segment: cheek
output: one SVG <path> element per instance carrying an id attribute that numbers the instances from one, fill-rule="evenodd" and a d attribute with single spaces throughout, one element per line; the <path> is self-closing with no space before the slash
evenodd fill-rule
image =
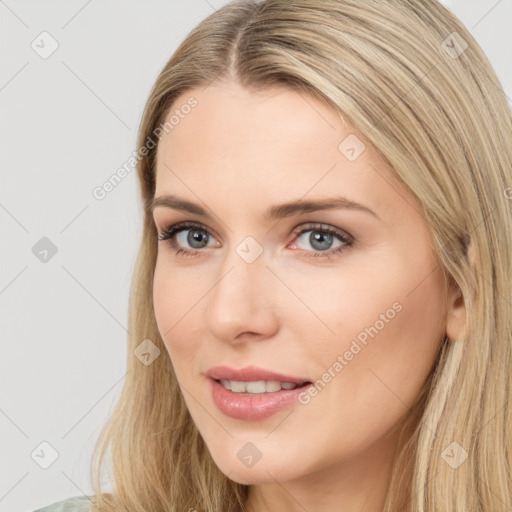
<path id="1" fill-rule="evenodd" d="M 192 359 L 197 351 L 200 338 L 200 324 L 194 316 L 203 293 L 201 291 L 204 285 L 199 278 L 196 282 L 194 277 L 165 264 L 163 259 L 157 259 L 153 287 L 153 300 L 155 316 L 158 328 L 176 370 L 179 374 L 179 368 Z"/>
<path id="2" fill-rule="evenodd" d="M 323 380 L 322 375 L 330 369 L 337 376 L 333 381 L 332 392 L 341 403 L 351 402 L 354 413 L 358 409 L 363 416 L 369 410 L 381 410 L 382 414 L 401 414 L 406 408 L 404 404 L 411 405 L 429 374 L 443 335 L 444 307 L 442 298 L 443 286 L 441 270 L 431 271 L 434 266 L 430 260 L 426 259 L 415 267 L 404 265 L 400 259 L 389 259 L 386 264 L 365 272 L 355 269 L 346 269 L 337 276 L 316 281 L 314 288 L 310 287 L 306 302 L 316 305 L 314 312 L 330 330 L 324 329 L 312 315 L 303 316 L 297 331 L 313 337 L 315 331 L 324 333 L 309 354 L 302 354 L 313 364 L 318 376 Z M 390 404 L 395 413 L 385 410 Z"/>
<path id="3" fill-rule="evenodd" d="M 410 405 L 418 393 L 431 370 L 444 333 L 444 320 L 445 316 L 442 297 L 442 277 L 439 271 L 435 271 L 414 290 L 404 289 L 399 299 L 402 309 L 390 323 L 386 325 L 379 335 L 378 341 L 372 345 L 372 350 L 368 355 L 367 363 L 381 379 L 383 384 L 388 384 L 391 390 L 405 402 Z"/>
<path id="4" fill-rule="evenodd" d="M 443 311 L 441 297 L 442 287 L 441 274 L 434 272 L 418 286 L 420 272 L 393 272 L 391 266 L 385 266 L 378 278 L 360 272 L 358 279 L 351 273 L 336 279 L 338 285 L 333 284 L 333 279 L 316 281 L 324 293 L 318 293 L 319 288 L 311 288 L 308 297 L 303 295 L 305 302 L 317 305 L 315 313 L 335 334 L 329 333 L 313 315 L 298 315 L 290 310 L 290 319 L 295 318 L 296 335 L 301 341 L 299 360 L 312 370 L 318 392 L 304 407 L 305 416 L 297 416 L 297 424 L 289 426 L 291 430 L 301 428 L 315 432 L 318 417 L 324 418 L 325 439 L 335 439 L 342 428 L 345 448 L 356 451 L 390 430 L 403 418 L 418 396 L 430 372 L 443 334 L 442 323 Z M 339 454 L 329 446 L 329 452 L 334 458 Z M 307 343 L 307 339 L 315 339 L 315 343 Z M 327 333 L 319 338 L 318 332 Z"/>

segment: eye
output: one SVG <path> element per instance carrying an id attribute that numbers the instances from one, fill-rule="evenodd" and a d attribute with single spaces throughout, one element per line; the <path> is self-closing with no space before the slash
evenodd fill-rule
<path id="1" fill-rule="evenodd" d="M 183 254 L 189 256 L 194 256 L 199 255 L 199 249 L 206 247 L 211 238 L 207 230 L 198 224 L 190 222 L 181 222 L 167 228 L 158 238 L 161 241 L 167 241 L 172 248 L 176 250 L 176 255 Z M 182 247 L 186 244 L 190 244 L 192 250 Z"/>
<path id="2" fill-rule="evenodd" d="M 306 233 L 312 233 L 299 244 L 295 241 L 292 245 L 299 245 L 300 251 L 304 252 L 307 257 L 324 258 L 329 258 L 340 253 L 354 244 L 354 240 L 352 236 L 341 230 L 332 226 L 317 223 L 304 225 L 293 233 L 296 240 L 300 240 Z M 165 229 L 158 237 L 159 241 L 166 241 L 175 251 L 175 255 L 193 256 L 197 256 L 201 254 L 201 249 L 208 247 L 209 242 L 213 240 L 208 230 L 199 224 L 192 222 L 180 222 Z M 314 249 L 310 250 L 300 246 L 305 242 Z M 337 240 L 338 244 L 332 247 Z M 185 246 L 189 245 L 190 249 Z"/>
<path id="3" fill-rule="evenodd" d="M 321 224 L 310 224 L 301 227 L 294 235 L 300 240 L 306 233 L 310 233 L 308 237 L 304 237 L 303 243 L 309 244 L 314 249 L 312 251 L 299 246 L 299 249 L 312 254 L 306 254 L 307 257 L 324 258 L 329 258 L 343 251 L 348 247 L 352 246 L 354 242 L 353 238 L 345 232 L 332 226 Z M 338 244 L 333 247 L 333 243 L 338 239 Z"/>

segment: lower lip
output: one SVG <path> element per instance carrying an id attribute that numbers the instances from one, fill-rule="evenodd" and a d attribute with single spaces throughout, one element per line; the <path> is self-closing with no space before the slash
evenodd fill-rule
<path id="1" fill-rule="evenodd" d="M 215 380 L 210 378 L 210 383 L 213 400 L 216 405 L 222 413 L 235 419 L 248 420 L 258 420 L 266 418 L 289 406 L 290 404 L 298 402 L 298 398 L 300 394 L 308 389 L 312 384 L 307 385 L 290 390 L 283 390 L 275 392 L 256 394 L 243 394 L 235 393 L 227 389 Z"/>

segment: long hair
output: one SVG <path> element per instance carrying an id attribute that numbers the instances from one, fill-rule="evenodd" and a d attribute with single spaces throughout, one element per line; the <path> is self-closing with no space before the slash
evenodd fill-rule
<path id="1" fill-rule="evenodd" d="M 158 145 L 158 133 L 179 96 L 196 87 L 234 79 L 253 92 L 277 85 L 320 99 L 337 111 L 344 122 L 354 125 L 390 166 L 398 179 L 418 200 L 433 237 L 436 253 L 446 275 L 461 291 L 466 310 L 466 324 L 460 338 L 443 343 L 417 403 L 396 457 L 384 512 L 510 512 L 512 508 L 512 350 L 512 259 L 512 113 L 499 79 L 479 45 L 451 11 L 435 0 L 262 0 L 232 1 L 202 21 L 184 40 L 161 71 L 149 95 L 139 130 L 138 149 L 148 145 L 148 137 Z M 138 160 L 137 170 L 144 209 L 143 232 L 130 295 L 127 373 L 121 397 L 99 437 L 93 457 L 94 504 L 98 511 L 165 512 L 237 512 L 243 510 L 249 487 L 229 480 L 216 466 L 187 409 L 154 317 L 152 290 L 157 250 L 157 232 L 147 208 L 154 195 L 156 146 Z M 162 352 L 150 365 L 142 364 L 133 351 L 147 338 Z M 106 470 L 112 486 L 111 492 L 101 492 L 101 478 Z"/>

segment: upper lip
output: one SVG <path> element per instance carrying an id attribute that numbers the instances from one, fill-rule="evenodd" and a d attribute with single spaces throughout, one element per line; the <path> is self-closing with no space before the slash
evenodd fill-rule
<path id="1" fill-rule="evenodd" d="M 218 380 L 223 379 L 235 381 L 269 381 L 290 382 L 299 385 L 310 382 L 307 378 L 295 377 L 268 370 L 254 366 L 248 366 L 238 369 L 223 365 L 213 367 L 206 371 L 206 375 L 211 378 Z"/>

